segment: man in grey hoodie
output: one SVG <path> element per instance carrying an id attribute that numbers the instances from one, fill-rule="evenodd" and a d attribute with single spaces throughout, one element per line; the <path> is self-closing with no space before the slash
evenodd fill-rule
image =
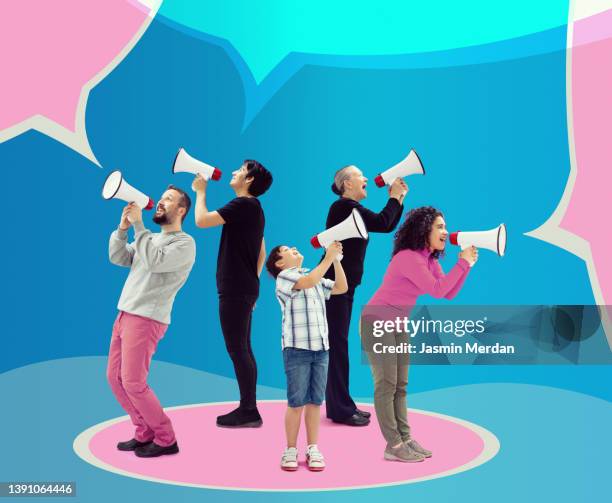
<path id="1" fill-rule="evenodd" d="M 189 196 L 179 188 L 170 185 L 158 203 L 153 221 L 161 226 L 162 233 L 153 233 L 143 225 L 141 209 L 133 202 L 124 208 L 118 228 L 111 234 L 109 244 L 109 259 L 114 264 L 131 268 L 118 303 L 119 312 L 113 327 L 108 361 L 107 376 L 111 389 L 120 404 L 129 415 L 136 429 L 133 439 L 118 443 L 117 448 L 123 451 L 134 451 L 138 457 L 154 457 L 179 452 L 171 421 L 164 412 L 159 401 L 147 384 L 147 379 L 150 363 L 159 341 L 163 336 L 170 322 L 170 315 L 175 296 L 187 279 L 195 260 L 195 242 L 191 236 L 182 231 L 182 223 L 189 210 L 191 203 Z M 130 227 L 134 227 L 134 241 L 128 244 L 127 234 Z"/>

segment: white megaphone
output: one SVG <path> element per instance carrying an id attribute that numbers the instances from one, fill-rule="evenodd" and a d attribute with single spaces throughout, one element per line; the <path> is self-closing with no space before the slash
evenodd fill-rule
<path id="1" fill-rule="evenodd" d="M 418 154 L 413 150 L 411 150 L 407 157 L 399 163 L 380 174 L 375 179 L 375 183 L 379 188 L 387 185 L 391 185 L 396 178 L 402 178 L 410 175 L 417 174 L 424 175 L 425 171 Z"/>
<path id="2" fill-rule="evenodd" d="M 117 170 L 109 174 L 105 181 L 102 191 L 102 197 L 107 200 L 112 199 L 119 199 L 129 203 L 132 202 L 136 203 L 141 209 L 150 210 L 154 205 L 154 200 L 131 186 L 124 179 L 121 172 Z"/>
<path id="3" fill-rule="evenodd" d="M 315 248 L 319 248 L 323 247 L 327 249 L 334 241 L 342 241 L 351 238 L 357 238 L 368 239 L 368 233 L 365 224 L 361 215 L 357 209 L 353 209 L 351 213 L 345 220 L 334 226 L 318 234 L 311 239 L 311 245 Z M 342 255 L 339 255 L 337 259 L 342 260 Z"/>
<path id="4" fill-rule="evenodd" d="M 460 246 L 462 250 L 471 246 L 488 249 L 495 252 L 501 257 L 505 255 L 507 237 L 505 224 L 501 223 L 498 227 L 487 231 L 467 232 L 458 231 L 450 234 L 450 240 L 451 244 Z"/>
<path id="5" fill-rule="evenodd" d="M 196 159 L 191 156 L 182 148 L 180 148 L 176 155 L 172 168 L 172 173 L 185 172 L 195 174 L 199 174 L 206 180 L 212 179 L 212 180 L 217 181 L 221 178 L 222 172 L 218 169 L 210 165 Z"/>

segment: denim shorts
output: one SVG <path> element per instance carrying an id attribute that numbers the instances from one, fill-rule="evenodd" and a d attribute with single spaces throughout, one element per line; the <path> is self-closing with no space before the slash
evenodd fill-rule
<path id="1" fill-rule="evenodd" d="M 325 389 L 326 389 L 329 354 L 328 350 L 314 351 L 289 347 L 283 350 L 283 358 L 285 371 L 287 379 L 287 393 L 288 405 L 291 407 L 300 407 L 307 404 L 321 405 L 325 397 Z"/>

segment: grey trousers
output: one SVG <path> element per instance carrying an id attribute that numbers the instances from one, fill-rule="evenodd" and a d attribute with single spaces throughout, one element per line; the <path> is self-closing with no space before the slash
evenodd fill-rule
<path id="1" fill-rule="evenodd" d="M 408 378 L 408 354 L 396 354 L 374 355 L 370 351 L 366 351 L 369 360 L 374 382 L 374 400 L 377 419 L 382 433 L 389 447 L 410 439 L 410 428 L 407 417 L 407 403 L 406 399 Z M 406 334 L 387 334 L 381 340 L 385 346 L 398 345 L 408 340 Z"/>

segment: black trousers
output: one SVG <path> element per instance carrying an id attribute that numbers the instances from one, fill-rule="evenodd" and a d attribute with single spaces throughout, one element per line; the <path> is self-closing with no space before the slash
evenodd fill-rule
<path id="1" fill-rule="evenodd" d="M 355 287 L 351 287 L 345 294 L 332 296 L 326 303 L 326 308 L 330 343 L 328 374 L 326 392 L 326 416 L 333 420 L 343 420 L 353 415 L 357 408 L 349 392 L 349 366 L 348 339 Z"/>
<path id="2" fill-rule="evenodd" d="M 240 392 L 240 407 L 246 409 L 256 409 L 256 402 L 257 367 L 251 344 L 251 322 L 253 308 L 257 299 L 257 295 L 243 295 L 219 294 L 219 315 L 227 352 L 232 360 Z"/>

